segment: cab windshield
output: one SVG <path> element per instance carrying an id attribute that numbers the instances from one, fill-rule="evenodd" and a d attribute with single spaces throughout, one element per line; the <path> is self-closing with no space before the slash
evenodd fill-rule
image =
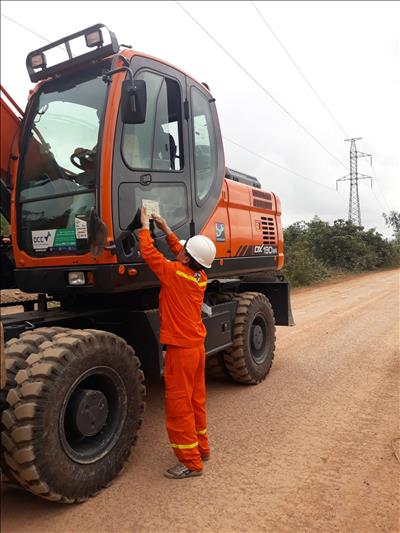
<path id="1" fill-rule="evenodd" d="M 99 142 L 99 131 L 105 102 L 107 86 L 99 74 L 87 79 L 50 82 L 45 85 L 36 97 L 22 145 L 23 157 L 18 186 L 20 226 L 20 247 L 31 254 L 48 254 L 83 251 L 87 251 L 87 224 L 90 211 L 95 205 L 95 194 L 98 171 L 97 147 Z"/>

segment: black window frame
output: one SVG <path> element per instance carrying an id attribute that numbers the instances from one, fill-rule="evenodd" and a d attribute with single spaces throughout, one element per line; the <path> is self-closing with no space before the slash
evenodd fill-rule
<path id="1" fill-rule="evenodd" d="M 207 201 L 212 193 L 218 178 L 218 157 L 219 157 L 217 145 L 217 131 L 213 111 L 211 107 L 209 98 L 202 90 L 193 84 L 190 88 L 191 121 L 191 129 L 193 152 L 194 191 L 194 196 L 197 206 L 201 208 Z M 195 116 L 192 95 L 195 90 L 199 94 L 201 98 L 205 100 L 208 106 L 212 127 L 212 138 L 210 138 L 210 149 L 215 150 L 211 158 L 213 165 L 212 171 L 214 175 L 213 179 L 205 196 L 201 200 L 199 199 L 197 182 L 195 149 L 196 145 L 195 133 L 194 116 Z"/>

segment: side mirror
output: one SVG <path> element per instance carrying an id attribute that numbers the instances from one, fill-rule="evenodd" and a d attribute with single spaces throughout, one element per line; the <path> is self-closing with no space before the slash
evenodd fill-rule
<path id="1" fill-rule="evenodd" d="M 95 208 L 91 208 L 88 224 L 88 245 L 89 245 L 91 254 L 95 257 L 99 257 L 102 253 L 107 243 L 107 227 L 97 214 Z"/>
<path id="2" fill-rule="evenodd" d="M 122 87 L 121 112 L 122 122 L 125 124 L 141 124 L 145 122 L 146 117 L 147 97 L 146 82 L 143 80 L 132 80 L 128 79 L 123 82 Z"/>

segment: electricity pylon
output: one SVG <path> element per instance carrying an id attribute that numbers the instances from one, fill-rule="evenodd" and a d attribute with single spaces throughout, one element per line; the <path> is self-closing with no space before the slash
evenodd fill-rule
<path id="1" fill-rule="evenodd" d="M 370 162 L 372 166 L 372 156 L 373 155 L 357 151 L 356 145 L 356 141 L 362 138 L 352 138 L 344 140 L 347 142 L 351 142 L 350 151 L 350 174 L 336 180 L 336 190 L 338 190 L 338 182 L 343 181 L 350 181 L 350 192 L 349 203 L 348 220 L 356 225 L 361 226 L 361 215 L 359 195 L 358 184 L 358 180 L 363 179 L 371 179 L 371 189 L 372 187 L 372 177 L 358 172 L 358 168 L 357 159 L 363 157 L 370 157 Z"/>

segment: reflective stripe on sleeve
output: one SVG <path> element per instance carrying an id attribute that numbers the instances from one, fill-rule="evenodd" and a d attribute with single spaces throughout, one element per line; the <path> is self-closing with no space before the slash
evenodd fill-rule
<path id="1" fill-rule="evenodd" d="M 183 449 L 191 449 L 196 447 L 197 445 L 198 447 L 198 441 L 195 442 L 190 444 L 178 444 L 172 443 L 170 444 L 172 448 Z"/>
<path id="2" fill-rule="evenodd" d="M 196 277 L 189 275 L 182 271 L 178 270 L 176 270 L 176 274 L 179 276 L 194 282 L 200 286 L 201 287 L 205 286 L 207 285 L 207 281 L 199 282 L 196 278 Z"/>
<path id="3" fill-rule="evenodd" d="M 205 428 L 205 429 L 197 431 L 197 434 L 200 435 L 205 435 L 207 432 L 207 428 Z"/>

